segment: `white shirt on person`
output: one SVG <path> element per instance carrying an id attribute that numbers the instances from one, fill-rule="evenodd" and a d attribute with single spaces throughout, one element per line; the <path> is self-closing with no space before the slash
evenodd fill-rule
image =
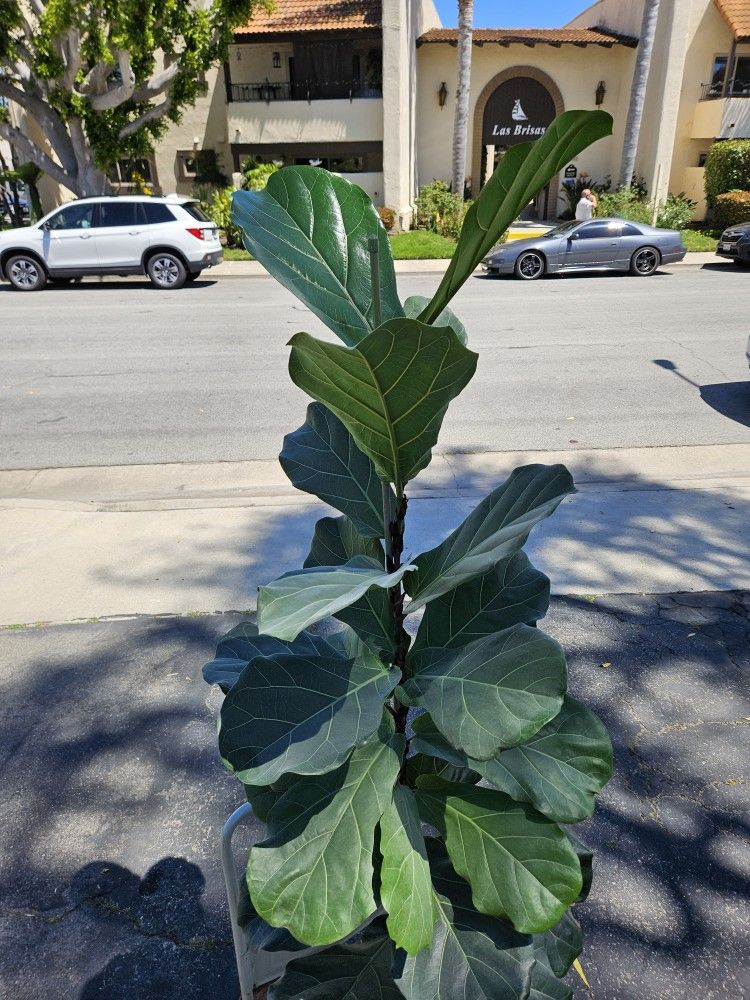
<path id="1" fill-rule="evenodd" d="M 575 215 L 576 220 L 581 221 L 586 221 L 593 218 L 594 206 L 593 202 L 582 196 L 577 205 Z"/>

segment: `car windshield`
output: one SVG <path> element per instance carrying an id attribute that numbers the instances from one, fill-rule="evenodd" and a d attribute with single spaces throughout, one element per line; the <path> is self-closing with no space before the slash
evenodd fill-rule
<path id="1" fill-rule="evenodd" d="M 581 224 L 579 220 L 574 220 L 563 223 L 552 229 L 544 235 L 548 236 L 555 236 L 569 232 Z"/>

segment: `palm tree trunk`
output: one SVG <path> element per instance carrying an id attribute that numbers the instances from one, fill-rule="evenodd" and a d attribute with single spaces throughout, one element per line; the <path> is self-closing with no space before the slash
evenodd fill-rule
<path id="1" fill-rule="evenodd" d="M 623 155 L 619 182 L 619 186 L 629 187 L 632 181 L 635 165 L 640 130 L 645 102 L 646 90 L 653 49 L 658 17 L 660 0 L 646 0 L 644 8 L 640 37 L 638 45 L 623 145 Z"/>
<path id="2" fill-rule="evenodd" d="M 458 5 L 459 12 L 458 29 L 458 69 L 452 164 L 452 191 L 463 198 L 466 173 L 467 146 L 472 49 L 473 0 L 459 0 Z"/>

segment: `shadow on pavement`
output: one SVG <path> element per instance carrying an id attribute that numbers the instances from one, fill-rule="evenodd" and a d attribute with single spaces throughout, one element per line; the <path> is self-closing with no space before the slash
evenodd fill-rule
<path id="1" fill-rule="evenodd" d="M 41 1000 L 54 996 L 109 1000 L 236 1000 L 237 986 L 218 850 L 220 826 L 240 800 L 239 787 L 218 761 L 215 726 L 221 696 L 201 681 L 200 666 L 212 656 L 217 637 L 240 620 L 237 614 L 104 621 L 0 631 L 0 796 L 4 820 L 0 830 L 0 978 L 12 996 Z M 742 996 L 741 972 L 749 925 L 745 764 L 750 747 L 747 674 L 750 663 L 749 595 L 735 593 L 555 599 L 545 626 L 567 650 L 572 691 L 606 720 L 616 750 L 616 776 L 601 797 L 596 816 L 579 830 L 599 853 L 593 893 L 580 915 L 588 935 L 583 962 L 595 1000 L 722 1000 Z M 586 478 L 597 482 L 561 508 L 534 540 L 536 554 L 557 546 L 557 559 L 577 560 L 593 545 L 603 553 L 599 573 L 614 580 L 623 559 L 692 560 L 702 573 L 723 572 L 738 552 L 750 505 L 710 490 L 700 490 L 700 505 L 686 513 L 668 506 L 679 495 L 654 481 L 631 480 L 639 499 L 616 533 L 595 513 L 616 494 L 617 481 L 590 466 Z M 264 532 L 238 546 L 199 546 L 186 587 L 204 574 L 242 578 L 268 579 L 301 562 L 318 509 L 269 508 Z M 442 537 L 491 485 L 468 457 L 452 456 L 453 488 L 461 495 L 429 529 Z M 712 530 L 711 547 L 696 545 L 702 521 Z M 668 529 L 651 530 L 650 517 L 666 510 Z M 137 583 L 127 565 L 120 571 Z"/>
<path id="2" fill-rule="evenodd" d="M 97 289 L 113 291 L 130 289 L 136 287 L 154 292 L 163 292 L 163 289 L 158 289 L 145 276 L 135 276 L 129 280 L 89 277 L 84 278 L 79 282 L 49 283 L 38 293 L 30 293 L 34 295 L 51 291 L 68 293 L 72 294 L 83 288 L 88 292 Z M 193 289 L 215 285 L 218 279 L 203 277 L 187 283 L 175 292 L 185 292 Z M 19 292 L 6 282 L 0 282 L 0 292 L 22 295 L 27 293 Z"/>
<path id="3" fill-rule="evenodd" d="M 744 381 L 704 385 L 700 385 L 679 371 L 678 367 L 670 359 L 655 359 L 654 364 L 663 369 L 671 372 L 687 383 L 698 389 L 702 400 L 714 410 L 727 418 L 750 428 L 750 378 Z"/>

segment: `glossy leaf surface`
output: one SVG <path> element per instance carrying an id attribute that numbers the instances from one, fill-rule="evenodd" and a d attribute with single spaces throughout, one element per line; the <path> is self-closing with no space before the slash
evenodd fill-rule
<path id="1" fill-rule="evenodd" d="M 436 725 L 452 744 L 478 760 L 488 760 L 500 749 L 514 746 L 528 739 L 559 713 L 566 687 L 567 675 L 564 654 L 558 643 L 539 630 L 521 624 L 455 649 L 424 649 L 410 658 L 414 674 L 401 686 L 413 704 L 427 709 Z"/>
<path id="2" fill-rule="evenodd" d="M 338 944 L 319 953 L 294 960 L 288 965 L 283 976 L 269 991 L 269 1000 L 402 1000 L 402 995 L 394 984 L 392 970 L 394 951 L 393 944 L 379 920 L 367 928 L 360 939 L 350 944 Z"/>
<path id="3" fill-rule="evenodd" d="M 391 320 L 361 341 L 354 350 L 319 341 L 305 333 L 298 333 L 291 339 L 290 374 L 296 385 L 330 409 L 346 426 L 360 449 L 372 459 L 381 480 L 403 485 L 428 465 L 449 402 L 459 394 L 474 374 L 478 356 L 465 348 L 451 329 L 428 327 L 414 320 Z"/>
<path id="4" fill-rule="evenodd" d="M 358 448 L 346 427 L 333 413 L 320 403 L 314 402 L 308 406 L 305 424 L 284 438 L 284 446 L 279 456 L 280 464 L 295 487 L 318 497 L 348 517 L 362 536 L 376 538 L 384 535 L 384 521 L 381 483 L 371 459 Z M 395 496 L 390 489 L 391 510 L 395 509 Z"/>
<path id="5" fill-rule="evenodd" d="M 356 530 L 352 522 L 346 517 L 333 518 L 327 517 L 317 521 L 309 555 L 303 566 L 341 565 L 358 555 L 364 555 L 382 564 L 384 554 L 382 546 L 378 540 L 363 538 Z M 357 601 L 335 613 L 335 617 L 350 626 L 363 640 L 379 650 L 392 654 L 394 649 L 394 618 L 388 591 L 380 587 L 372 587 Z"/>
<path id="6" fill-rule="evenodd" d="M 431 948 L 414 957 L 403 959 L 398 983 L 407 1000 L 514 1000 L 527 995 L 534 958 L 530 938 L 515 931 L 507 922 L 479 913 L 472 905 L 470 887 L 453 870 L 442 846 L 431 840 L 428 849 L 439 915 Z"/>
<path id="7" fill-rule="evenodd" d="M 465 645 L 477 639 L 519 624 L 533 624 L 545 615 L 549 605 L 550 580 L 542 573 L 533 567 L 525 553 L 519 552 L 500 563 L 490 571 L 431 601 L 426 608 L 411 653 L 426 647 L 456 647 Z"/>
<path id="8" fill-rule="evenodd" d="M 286 574 L 270 584 L 259 589 L 258 608 L 258 626 L 263 633 L 291 641 L 305 628 L 357 602 L 373 586 L 385 589 L 396 585 L 413 567 L 408 565 L 391 574 L 385 573 L 375 559 L 359 556 L 340 566 L 311 567 Z"/>
<path id="9" fill-rule="evenodd" d="M 354 345 L 373 329 L 375 324 L 368 239 L 373 236 L 378 238 L 380 281 L 383 319 L 390 319 L 404 315 L 398 297 L 389 239 L 369 198 L 359 187 L 327 171 L 304 166 L 291 166 L 272 174 L 265 189 L 257 192 L 239 191 L 233 195 L 232 221 L 242 229 L 246 246 L 273 276 L 300 299 L 346 344 Z"/>
<path id="10" fill-rule="evenodd" d="M 515 799 L 529 802 L 548 817 L 558 822 L 571 823 L 579 822 L 593 815 L 596 794 L 602 789 L 612 775 L 613 752 L 610 739 L 604 726 L 594 714 L 570 697 L 566 697 L 559 714 L 521 746 L 501 752 L 496 758 L 472 765 L 494 785 Z"/>
<path id="11" fill-rule="evenodd" d="M 430 872 L 417 804 L 412 792 L 402 784 L 395 784 L 391 801 L 386 808 L 380 822 L 380 851 L 382 858 L 380 875 L 382 904 L 388 914 L 387 925 L 390 936 L 399 948 L 403 948 L 409 954 L 414 955 L 431 945 L 437 913 Z"/>
<path id="12" fill-rule="evenodd" d="M 467 212 L 458 245 L 434 298 L 420 318 L 425 322 L 433 322 L 449 303 L 458 290 L 519 214 L 549 182 L 557 172 L 589 145 L 612 133 L 612 116 L 602 111 L 568 111 L 557 117 L 539 140 L 511 146 L 504 155 L 499 165 Z"/>
<path id="13" fill-rule="evenodd" d="M 560 828 L 523 803 L 516 803 L 503 793 L 479 787 L 454 784 L 424 777 L 419 783 L 417 798 L 422 818 L 442 832 L 455 871 L 471 884 L 473 904 L 481 913 L 509 919 L 517 930 L 526 933 L 541 933 L 554 926 L 580 892 L 582 881 L 578 858 Z"/>
<path id="14" fill-rule="evenodd" d="M 272 784 L 284 774 L 321 774 L 339 766 L 354 747 L 364 742 L 376 731 L 381 721 L 383 703 L 401 677 L 398 670 L 388 671 L 374 654 L 351 660 L 338 656 L 309 656 L 281 654 L 271 657 L 254 659 L 227 695 L 221 710 L 219 745 L 221 755 L 243 783 L 264 786 Z"/>
<path id="15" fill-rule="evenodd" d="M 583 937 L 580 925 L 569 910 L 556 925 L 544 934 L 533 936 L 534 950 L 538 959 L 548 965 L 553 974 L 558 977 L 566 976 L 576 958 L 581 955 L 583 948 Z"/>
<path id="16" fill-rule="evenodd" d="M 571 475 L 563 465 L 549 466 L 534 464 L 517 468 L 505 483 L 491 492 L 444 542 L 414 560 L 417 570 L 406 584 L 407 593 L 414 599 L 407 610 L 414 611 L 436 598 L 489 571 L 502 560 L 514 554 L 522 547 L 534 525 L 550 515 L 566 495 L 576 492 Z"/>
<path id="17" fill-rule="evenodd" d="M 450 327 L 464 346 L 469 342 L 466 328 L 451 309 L 447 308 L 430 324 L 439 327 Z M 431 302 L 427 296 L 415 295 L 406 299 L 403 305 L 405 316 L 409 318 L 418 319 Z"/>
<path id="18" fill-rule="evenodd" d="M 252 848 L 247 867 L 248 887 L 257 912 L 272 925 L 287 927 L 295 938 L 309 945 L 331 944 L 348 936 L 377 910 L 373 892 L 373 851 L 375 828 L 391 799 L 392 789 L 401 765 L 405 741 L 384 723 L 376 737 L 354 751 L 348 761 L 337 770 L 314 778 L 301 778 L 273 806 L 268 819 L 268 839 Z"/>

